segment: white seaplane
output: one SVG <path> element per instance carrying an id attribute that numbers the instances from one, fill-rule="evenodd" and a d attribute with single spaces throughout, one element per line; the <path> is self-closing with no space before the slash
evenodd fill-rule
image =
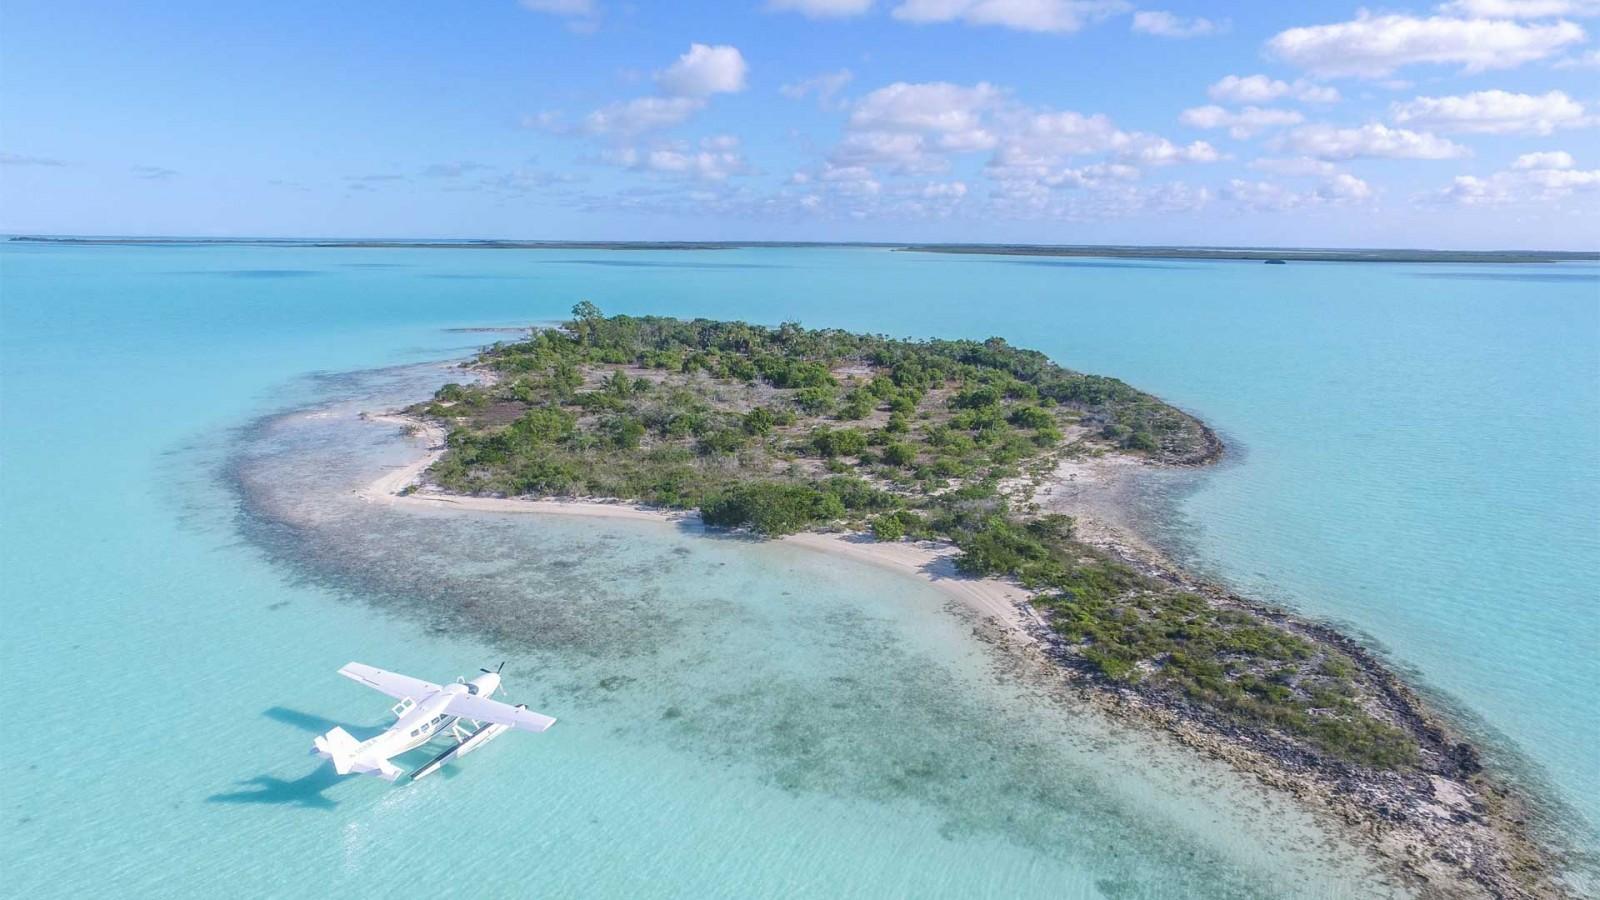
<path id="1" fill-rule="evenodd" d="M 557 720 L 519 706 L 490 699 L 501 686 L 500 667 L 468 680 L 459 677 L 456 683 L 443 686 L 352 661 L 338 670 L 340 674 L 400 700 L 391 710 L 398 719 L 386 732 L 360 742 L 339 726 L 314 739 L 312 754 L 331 760 L 338 774 L 373 774 L 393 782 L 406 772 L 390 759 L 419 747 L 446 733 L 455 743 L 409 775 L 414 781 L 433 773 L 452 759 L 463 756 L 512 728 L 538 733 L 546 730 Z"/>

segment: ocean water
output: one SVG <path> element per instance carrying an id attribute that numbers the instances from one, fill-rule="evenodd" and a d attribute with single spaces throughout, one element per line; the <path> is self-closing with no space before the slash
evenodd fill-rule
<path id="1" fill-rule="evenodd" d="M 21 733 L 6 744 L 0 869 L 20 896 L 373 895 L 440 889 L 493 896 L 524 890 L 554 896 L 1370 896 L 1400 891 L 1319 823 L 1241 778 L 1158 740 L 1109 725 L 995 652 L 941 596 L 914 582 L 794 550 L 648 524 L 406 512 L 365 506 L 350 491 L 416 449 L 355 413 L 419 396 L 491 332 L 455 331 L 554 319 L 585 297 L 608 311 L 804 322 L 912 336 L 1004 336 L 1077 368 L 1116 375 L 1195 411 L 1221 430 L 1235 451 L 1222 467 L 1153 485 L 1149 524 L 1171 551 L 1248 591 L 1351 628 L 1456 712 L 1506 767 L 1556 801 L 1557 824 L 1582 845 L 1600 820 L 1595 761 L 1600 624 L 1592 573 L 1600 567 L 1600 268 L 1018 260 L 847 249 L 619 252 L 4 245 L 0 261 L 0 666 L 18 690 Z M 545 736 L 513 735 L 415 787 L 336 777 L 305 754 L 312 734 L 341 723 L 360 734 L 382 725 L 387 701 L 333 674 L 351 658 L 439 680 L 506 658 L 511 696 L 562 720 Z"/>

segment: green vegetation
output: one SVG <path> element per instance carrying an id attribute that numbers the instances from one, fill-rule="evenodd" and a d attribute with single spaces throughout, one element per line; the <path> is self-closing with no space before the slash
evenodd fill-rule
<path id="1" fill-rule="evenodd" d="M 467 494 L 608 497 L 700 511 L 705 523 L 773 536 L 826 527 L 868 528 L 878 540 L 934 537 L 960 547 L 959 566 L 970 573 L 1012 577 L 1028 588 L 1069 652 L 1099 678 L 1176 698 L 1245 725 L 1277 729 L 1335 757 L 1371 765 L 1394 766 L 1410 763 L 1417 750 L 1404 733 L 1363 711 L 1362 673 L 1347 658 L 1246 611 L 1225 609 L 1148 577 L 1074 539 L 1070 518 L 1013 512 L 1001 486 L 1064 453 L 1118 450 L 1181 463 L 1205 460 L 1217 445 L 1194 418 L 1115 379 L 1077 373 L 1001 341 L 907 341 L 785 324 L 775 329 L 733 322 L 605 315 L 582 302 L 567 325 L 485 350 L 475 362 L 496 377 L 483 385 L 448 384 L 415 410 L 448 423 L 447 451 L 428 474 L 442 488 Z"/>

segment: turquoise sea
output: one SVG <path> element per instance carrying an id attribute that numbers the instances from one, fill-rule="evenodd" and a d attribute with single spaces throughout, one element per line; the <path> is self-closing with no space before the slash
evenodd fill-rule
<path id="1" fill-rule="evenodd" d="M 1151 479 L 1140 514 L 1168 551 L 1245 591 L 1344 626 L 1402 669 L 1482 741 L 1496 764 L 1548 798 L 1547 825 L 1581 848 L 1600 844 L 1600 518 L 1600 268 L 1034 259 L 926 255 L 857 248 L 607 252 L 7 244 L 0 249 L 0 655 L 15 711 L 0 790 L 0 868 L 11 896 L 393 896 L 405 890 L 468 896 L 725 897 L 1365 897 L 1405 893 L 1320 823 L 1244 779 L 1155 738 L 1109 725 L 979 641 L 970 622 L 922 584 L 782 546 L 723 539 L 664 525 L 398 511 L 364 505 L 349 492 L 415 450 L 401 435 L 356 416 L 422 396 L 491 332 L 467 331 L 558 319 L 580 298 L 612 311 L 802 323 L 914 336 L 1003 336 L 1078 369 L 1115 375 L 1195 411 L 1222 432 L 1232 451 L 1214 470 Z M 334 674 L 351 658 L 440 681 L 504 659 L 511 696 L 561 720 L 546 735 L 512 735 L 414 787 L 335 777 L 306 752 L 313 734 L 339 723 L 362 735 L 383 724 L 389 701 Z"/>

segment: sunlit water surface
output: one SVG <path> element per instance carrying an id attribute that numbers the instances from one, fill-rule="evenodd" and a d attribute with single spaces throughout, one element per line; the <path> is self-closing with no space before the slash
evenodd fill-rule
<path id="1" fill-rule="evenodd" d="M 1453 707 L 1510 768 L 1568 802 L 1561 824 L 1581 836 L 1596 818 L 1596 614 L 1590 574 L 1600 565 L 1593 472 L 1600 453 L 1597 269 L 1338 265 L 1138 264 L 923 256 L 863 250 L 583 253 L 213 247 L 10 247 L 0 250 L 4 674 L 28 690 L 23 733 L 7 744 L 1 867 L 18 895 L 383 895 L 441 887 L 496 896 L 522 888 L 553 896 L 1370 896 L 1390 889 L 1366 860 L 1280 800 L 1162 741 L 1115 729 L 1014 667 L 925 585 L 782 546 L 726 540 L 664 525 L 405 511 L 365 505 L 350 492 L 416 448 L 355 413 L 422 396 L 444 375 L 435 365 L 495 336 L 446 329 L 556 319 L 580 297 L 613 311 L 785 320 L 920 336 L 1005 336 L 1077 368 L 1114 374 L 1200 412 L 1237 450 L 1221 469 L 1153 486 L 1145 516 L 1168 550 L 1248 590 L 1353 628 Z M 332 673 L 351 658 L 442 680 L 504 657 L 512 696 L 562 720 L 545 736 L 511 735 L 439 777 L 408 788 L 333 776 L 305 754 L 311 734 L 340 723 L 365 736 L 383 723 L 387 702 Z"/>

